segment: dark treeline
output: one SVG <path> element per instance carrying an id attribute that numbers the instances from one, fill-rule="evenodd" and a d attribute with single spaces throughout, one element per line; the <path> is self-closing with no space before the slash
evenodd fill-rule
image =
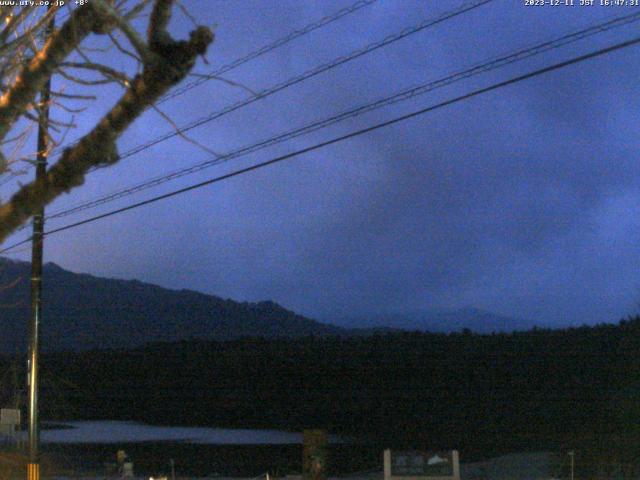
<path id="1" fill-rule="evenodd" d="M 44 418 L 121 419 L 176 425 L 297 429 L 322 426 L 334 433 L 354 436 L 381 446 L 459 447 L 467 459 L 512 451 L 543 449 L 575 449 L 597 456 L 609 455 L 612 447 L 628 461 L 635 449 L 640 415 L 640 317 L 611 325 L 554 330 L 535 330 L 511 334 L 478 335 L 467 332 L 451 334 L 395 333 L 358 337 L 325 337 L 273 340 L 251 338 L 226 342 L 190 341 L 152 345 L 129 351 L 99 351 L 47 354 L 42 361 L 44 385 L 41 398 Z"/>

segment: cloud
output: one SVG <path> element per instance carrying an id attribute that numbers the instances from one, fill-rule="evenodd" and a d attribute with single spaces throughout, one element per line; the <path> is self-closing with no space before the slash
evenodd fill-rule
<path id="1" fill-rule="evenodd" d="M 612 321 L 632 310 L 637 296 L 637 208 L 640 202 L 637 121 L 638 51 L 628 50 L 496 91 L 236 179 L 129 214 L 51 240 L 48 259 L 75 270 L 122 277 L 135 277 L 177 288 L 191 288 L 243 300 L 272 299 L 305 314 L 325 318 L 353 317 L 365 313 L 473 305 L 497 312 L 557 324 Z M 527 11 L 502 3 L 442 25 L 290 89 L 191 133 L 198 140 L 225 151 L 389 94 L 479 60 L 573 30 L 605 16 L 605 10 L 562 10 L 556 14 Z M 393 5 L 383 2 L 239 69 L 229 77 L 255 88 L 275 83 L 434 14 L 424 1 Z M 202 17 L 220 24 L 218 40 L 209 60 L 222 64 L 295 27 L 339 8 L 340 2 L 250 4 L 237 8 L 234 2 L 219 2 L 216 9 L 202 8 Z M 431 94 L 411 102 L 368 115 L 166 187 L 164 191 L 350 131 L 616 40 L 614 33 Z M 89 183 L 91 194 L 196 161 L 202 153 L 177 138 Z M 247 94 L 211 82 L 164 108 L 182 123 Z M 127 142 L 144 139 L 163 127 L 137 128 Z"/>

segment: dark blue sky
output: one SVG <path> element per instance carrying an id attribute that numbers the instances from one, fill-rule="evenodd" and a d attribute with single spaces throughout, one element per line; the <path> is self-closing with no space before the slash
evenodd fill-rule
<path id="1" fill-rule="evenodd" d="M 49 237 L 44 258 L 71 270 L 118 278 L 135 278 L 169 287 L 194 289 L 238 300 L 272 299 L 304 315 L 340 323 L 341 318 L 473 306 L 546 324 L 563 325 L 615 321 L 638 310 L 640 291 L 638 238 L 640 222 L 639 101 L 640 47 L 631 48 L 529 80 L 214 186 Z M 225 152 L 523 47 L 534 45 L 611 17 L 632 13 L 640 7 L 526 7 L 521 0 L 496 0 L 490 4 L 402 40 L 191 131 L 188 135 L 218 152 Z M 456 1 L 382 0 L 224 75 L 256 92 L 460 5 Z M 99 208 L 48 223 L 51 228 L 255 163 L 534 69 L 633 37 L 638 31 L 638 22 L 360 117 Z M 292 31 L 351 4 L 343 1 L 239 1 L 185 0 L 184 4 L 202 24 L 215 25 L 217 39 L 197 71 L 204 74 Z M 52 212 L 207 158 L 207 153 L 178 137 L 149 149 L 112 168 L 95 172 L 86 185 L 50 206 Z M 221 81 L 210 81 L 160 106 L 179 126 L 252 94 Z M 120 141 L 121 152 L 172 129 L 158 114 L 150 110 Z M 113 98 L 107 90 L 89 114 L 94 121 Z M 177 10 L 172 31 L 184 33 L 193 26 Z"/>

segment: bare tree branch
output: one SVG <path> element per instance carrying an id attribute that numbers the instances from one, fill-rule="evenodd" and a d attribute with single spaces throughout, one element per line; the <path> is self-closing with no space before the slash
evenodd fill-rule
<path id="1" fill-rule="evenodd" d="M 63 62 L 61 67 L 67 67 L 72 68 L 89 70 L 98 72 L 107 79 L 116 81 L 126 86 L 130 85 L 130 80 L 126 74 L 105 65 L 91 62 Z"/>
<path id="2" fill-rule="evenodd" d="M 0 205 L 0 243 L 24 223 L 40 208 L 51 202 L 60 195 L 82 184 L 87 173 L 93 168 L 112 164 L 118 161 L 116 140 L 132 123 L 141 114 L 169 89 L 188 75 L 198 57 L 204 54 L 214 38 L 213 34 L 207 27 L 199 27 L 191 32 L 189 40 L 175 41 L 166 29 L 170 19 L 172 0 L 155 0 L 147 33 L 149 54 L 143 57 L 143 71 L 135 76 L 121 98 L 92 130 L 77 143 L 63 151 L 61 158 L 48 171 L 44 178 L 22 186 L 6 203 Z M 5 137 L 15 119 L 25 112 L 40 87 L 53 72 L 63 64 L 65 57 L 71 53 L 90 32 L 107 33 L 114 25 L 113 17 L 105 18 L 94 8 L 81 7 L 73 11 L 69 20 L 47 42 L 44 47 L 20 73 L 15 82 L 0 99 L 0 141 Z"/>
<path id="3" fill-rule="evenodd" d="M 112 42 L 116 47 L 119 51 L 135 60 L 140 63 L 142 63 L 142 59 L 140 58 L 132 52 L 122 46 L 115 35 L 113 33 L 109 33 L 109 36 Z"/>
<path id="4" fill-rule="evenodd" d="M 189 143 L 190 143 L 216 158 L 220 158 L 221 154 L 202 144 L 194 139 L 191 138 L 183 132 L 181 130 L 179 126 L 165 113 L 157 106 L 153 105 L 152 108 L 166 120 L 175 130 L 178 136 L 179 136 Z"/>
<path id="5" fill-rule="evenodd" d="M 258 92 L 253 90 L 247 86 L 243 84 L 226 78 L 218 75 L 205 74 L 191 73 L 190 76 L 201 78 L 211 79 L 223 82 L 233 87 L 242 89 L 254 96 L 258 96 Z"/>
<path id="6" fill-rule="evenodd" d="M 69 94 L 63 92 L 53 91 L 51 93 L 52 98 L 53 97 L 57 97 L 74 100 L 95 100 L 98 98 L 94 95 Z"/>
<path id="7" fill-rule="evenodd" d="M 17 118 L 24 113 L 26 107 L 35 97 L 46 81 L 59 66 L 62 61 L 70 54 L 83 39 L 93 31 L 99 31 L 103 25 L 94 9 L 89 4 L 74 10 L 65 24 L 50 38 L 42 49 L 22 70 L 11 87 L 0 98 L 0 140 L 4 138 Z"/>
<path id="8" fill-rule="evenodd" d="M 57 72 L 63 77 L 75 83 L 82 85 L 92 86 L 101 85 L 107 84 L 116 82 L 111 78 L 105 78 L 92 80 L 84 79 L 70 73 L 61 67 Z"/>
<path id="9" fill-rule="evenodd" d="M 122 17 L 107 3 L 103 0 L 95 0 L 94 8 L 98 9 L 103 16 L 110 18 L 125 35 L 131 44 L 135 49 L 144 63 L 149 63 L 153 61 L 152 54 L 148 47 L 138 33 L 129 23 L 126 19 Z"/>

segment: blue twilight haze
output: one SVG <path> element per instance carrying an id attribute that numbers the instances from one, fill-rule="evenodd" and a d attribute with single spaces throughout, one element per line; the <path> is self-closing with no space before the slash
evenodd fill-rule
<path id="1" fill-rule="evenodd" d="M 238 300 L 272 300 L 303 315 L 349 327 L 370 316 L 473 307 L 546 325 L 614 322 L 637 311 L 640 300 L 640 134 L 640 46 L 636 45 L 487 93 L 436 111 L 198 190 L 46 238 L 45 258 L 73 271 L 118 278 L 134 278 L 172 288 L 188 288 Z M 504 55 L 623 15 L 640 14 L 640 7 L 579 6 L 527 6 L 525 0 L 494 0 L 264 98 L 189 131 L 190 138 L 222 154 Z M 379 0 L 178 96 L 158 106 L 178 125 L 184 125 L 286 80 L 464 4 L 457 1 Z M 640 21 L 622 26 L 362 115 L 82 213 L 47 222 L 53 228 L 263 161 L 615 43 L 635 38 Z M 327 0 L 183 0 L 183 4 L 199 23 L 215 27 L 216 40 L 195 72 L 209 72 L 354 2 Z M 46 209 L 52 213 L 209 158 L 211 154 L 178 136 L 91 174 L 87 182 Z M 118 142 L 121 153 L 173 129 L 156 111 L 150 110 Z M 107 86 L 86 122 L 97 120 L 119 90 Z M 194 24 L 176 7 L 171 31 L 184 36 Z M 7 245 L 25 237 L 22 231 L 8 240 Z M 87 130 L 81 125 L 69 138 Z M 28 251 L 13 257 L 28 259 Z"/>

